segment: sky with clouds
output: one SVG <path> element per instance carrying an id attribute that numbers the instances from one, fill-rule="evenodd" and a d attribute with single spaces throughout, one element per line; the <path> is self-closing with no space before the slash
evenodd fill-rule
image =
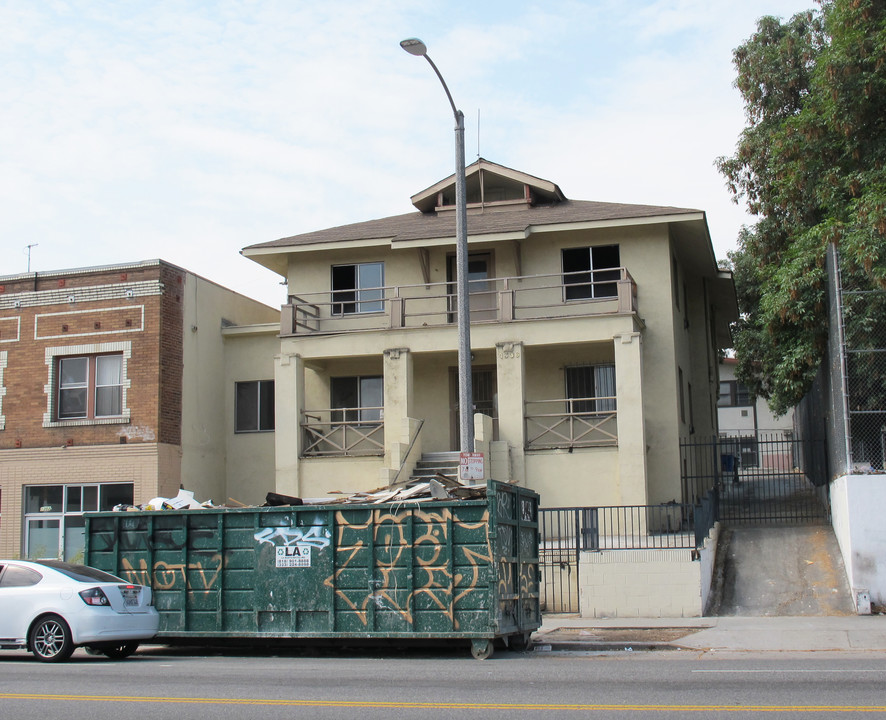
<path id="1" fill-rule="evenodd" d="M 26 272 L 30 244 L 32 272 L 162 258 L 274 306 L 285 301 L 281 278 L 238 254 L 244 246 L 337 225 L 410 212 L 409 197 L 454 172 L 453 118 L 443 90 L 427 63 L 400 50 L 399 40 L 414 35 L 424 40 L 466 119 L 467 163 L 481 157 L 557 183 L 568 198 L 705 209 L 718 258 L 733 247 L 740 226 L 753 221 L 731 199 L 713 160 L 732 152 L 744 122 L 741 98 L 733 86 L 732 50 L 754 32 L 757 17 L 768 14 L 785 18 L 814 6 L 813 0 L 480 0 L 430 3 L 423 0 L 8 0 L 0 4 L 0 103 L 3 119 L 0 140 L 0 276 Z"/>

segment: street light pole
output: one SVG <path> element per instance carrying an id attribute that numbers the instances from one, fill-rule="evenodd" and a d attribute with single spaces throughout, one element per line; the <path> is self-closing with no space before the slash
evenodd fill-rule
<path id="1" fill-rule="evenodd" d="M 473 404 L 468 269 L 467 223 L 465 162 L 464 115 L 456 106 L 443 77 L 427 53 L 427 48 L 423 42 L 415 37 L 401 41 L 400 46 L 412 55 L 422 56 L 427 60 L 442 84 L 452 109 L 455 121 L 456 187 L 456 276 L 458 343 L 458 371 L 460 448 L 462 453 L 474 453 Z"/>

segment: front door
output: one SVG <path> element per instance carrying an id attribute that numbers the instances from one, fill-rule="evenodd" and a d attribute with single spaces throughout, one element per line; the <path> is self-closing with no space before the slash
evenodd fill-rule
<path id="1" fill-rule="evenodd" d="M 497 405 L 496 370 L 494 366 L 473 366 L 472 371 L 472 391 L 474 412 L 490 416 L 493 420 L 493 436 L 497 437 L 498 430 Z M 451 427 L 451 450 L 459 450 L 460 441 L 458 375 L 458 368 L 450 368 Z"/>

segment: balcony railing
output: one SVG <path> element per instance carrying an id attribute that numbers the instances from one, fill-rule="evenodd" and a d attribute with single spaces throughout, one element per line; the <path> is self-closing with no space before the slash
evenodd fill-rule
<path id="1" fill-rule="evenodd" d="M 361 408 L 343 408 L 303 411 L 301 424 L 304 440 L 304 446 L 301 454 L 306 457 L 329 456 L 384 456 L 384 423 L 382 417 L 383 407 L 363 407 Z"/>
<path id="2" fill-rule="evenodd" d="M 471 323 L 521 321 L 636 312 L 637 287 L 625 268 L 611 268 L 594 272 L 562 273 L 476 280 L 470 282 Z M 348 292 L 349 302 L 341 301 L 341 291 L 310 293 L 289 296 L 289 302 L 282 307 L 281 334 L 285 336 L 300 334 L 331 333 L 347 331 L 434 327 L 455 324 L 454 284 L 446 282 L 356 289 Z"/>
<path id="3" fill-rule="evenodd" d="M 617 425 L 616 398 L 612 397 L 576 398 L 553 400 L 531 401 L 526 403 L 526 449 L 589 447 L 617 445 L 618 436 Z"/>

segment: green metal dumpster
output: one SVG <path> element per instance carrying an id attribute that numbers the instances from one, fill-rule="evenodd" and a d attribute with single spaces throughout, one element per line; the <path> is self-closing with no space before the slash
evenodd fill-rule
<path id="1" fill-rule="evenodd" d="M 482 659 L 491 655 L 494 639 L 522 647 L 540 625 L 538 557 L 538 494 L 526 489 L 490 481 L 486 499 L 362 505 L 340 504 L 277 507 L 89 513 L 86 517 L 86 563 L 153 588 L 156 605 L 161 617 L 159 638 L 175 642 L 202 642 L 212 639 L 356 638 L 457 639 L 471 642 L 473 656 Z"/>

